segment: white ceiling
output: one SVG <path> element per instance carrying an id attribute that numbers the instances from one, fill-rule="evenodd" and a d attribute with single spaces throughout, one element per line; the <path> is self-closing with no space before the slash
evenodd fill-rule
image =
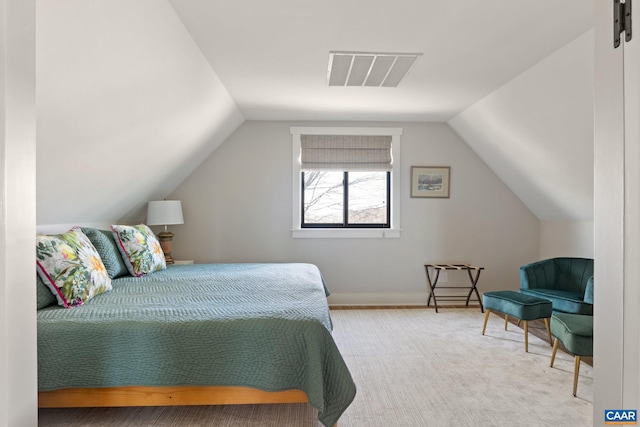
<path id="1" fill-rule="evenodd" d="M 559 221 L 570 219 L 576 221 L 592 221 L 594 201 L 593 98 L 594 76 L 594 32 L 592 29 L 524 72 L 447 122 L 540 220 Z"/>
<path id="2" fill-rule="evenodd" d="M 353 0 L 314 2 L 307 0 L 135 0 L 37 0 L 36 85 L 38 172 L 38 224 L 73 224 L 139 220 L 147 201 L 167 197 L 245 120 L 402 122 L 407 121 L 446 121 L 540 219 L 589 219 L 592 215 L 592 41 L 575 42 L 592 29 L 593 5 L 581 0 L 458 0 L 453 2 L 440 0 Z M 329 51 L 418 52 L 423 54 L 397 88 L 328 87 L 326 83 Z M 532 157 L 531 152 L 550 154 Z"/>
<path id="3" fill-rule="evenodd" d="M 359 120 L 446 121 L 590 29 L 593 24 L 592 3 L 581 0 L 455 0 L 327 0 L 323 1 L 295 0 L 258 1 L 254 0 L 215 1 L 205 0 L 169 0 L 171 4 L 245 117 L 250 120 Z M 398 88 L 327 87 L 326 79 L 329 51 L 346 51 L 375 52 L 419 52 L 424 54 L 414 65 L 409 74 Z"/>
<path id="4" fill-rule="evenodd" d="M 141 221 L 147 201 L 164 199 L 243 122 L 244 118 L 167 1 L 149 0 L 38 0 L 36 10 L 37 225 L 63 225 L 62 232 L 69 225 Z"/>

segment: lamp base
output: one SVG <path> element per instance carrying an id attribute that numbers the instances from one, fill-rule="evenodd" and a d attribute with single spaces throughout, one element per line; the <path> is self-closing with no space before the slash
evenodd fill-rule
<path id="1" fill-rule="evenodd" d="M 174 233 L 167 231 L 163 231 L 157 234 L 158 239 L 163 251 L 165 258 L 167 264 L 174 264 L 174 260 L 171 256 L 172 244 L 172 240 L 174 236 Z"/>

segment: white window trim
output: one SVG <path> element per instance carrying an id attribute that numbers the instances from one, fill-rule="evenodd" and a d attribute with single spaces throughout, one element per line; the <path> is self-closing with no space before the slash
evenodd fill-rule
<path id="1" fill-rule="evenodd" d="M 402 134 L 402 128 L 330 127 L 291 127 L 292 143 L 292 238 L 399 238 L 401 230 L 400 225 L 401 176 L 400 159 L 400 138 Z M 393 159 L 391 175 L 391 221 L 390 228 L 355 229 L 333 228 L 301 228 L 301 180 L 300 176 L 301 170 L 299 161 L 301 140 L 300 134 L 313 135 L 392 135 L 392 155 Z"/>

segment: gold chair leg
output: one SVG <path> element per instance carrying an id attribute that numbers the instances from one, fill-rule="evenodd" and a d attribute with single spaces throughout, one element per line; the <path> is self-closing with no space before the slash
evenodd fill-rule
<path id="1" fill-rule="evenodd" d="M 487 323 L 489 316 L 491 312 L 489 309 L 486 309 L 486 310 L 483 327 L 482 331 L 482 335 L 486 334 L 485 333 Z"/>
<path id="2" fill-rule="evenodd" d="M 520 318 L 517 323 L 518 328 L 519 327 L 522 321 Z"/>
<path id="3" fill-rule="evenodd" d="M 528 352 L 528 321 L 526 320 L 524 320 L 524 324 L 525 346 L 525 352 Z"/>
<path id="4" fill-rule="evenodd" d="M 507 330 L 508 320 L 508 316 L 509 315 L 505 314 L 505 323 L 504 328 L 506 332 Z"/>
<path id="5" fill-rule="evenodd" d="M 579 374 L 580 364 L 581 359 L 580 356 L 576 355 L 575 358 L 574 382 L 573 387 L 573 396 L 576 397 Z"/>
<path id="6" fill-rule="evenodd" d="M 550 327 L 549 318 L 545 318 L 544 320 L 546 328 L 548 333 L 550 345 L 551 347 L 553 344 L 553 342 L 550 330 Z"/>
<path id="7" fill-rule="evenodd" d="M 553 348 L 551 358 L 550 367 L 553 367 L 557 351 L 559 346 L 559 341 L 556 337 L 553 346 Z"/>

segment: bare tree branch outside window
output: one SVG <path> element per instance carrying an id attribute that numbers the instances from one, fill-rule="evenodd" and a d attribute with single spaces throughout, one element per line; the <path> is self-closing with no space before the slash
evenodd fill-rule
<path id="1" fill-rule="evenodd" d="M 345 188 L 348 188 L 348 209 L 346 221 L 350 224 L 388 224 L 387 211 L 387 182 L 388 176 L 387 172 L 352 172 L 348 173 L 349 183 L 344 183 L 344 173 L 339 171 L 311 171 L 304 174 L 304 216 L 306 224 L 343 224 L 345 220 L 345 204 L 344 200 Z"/>

